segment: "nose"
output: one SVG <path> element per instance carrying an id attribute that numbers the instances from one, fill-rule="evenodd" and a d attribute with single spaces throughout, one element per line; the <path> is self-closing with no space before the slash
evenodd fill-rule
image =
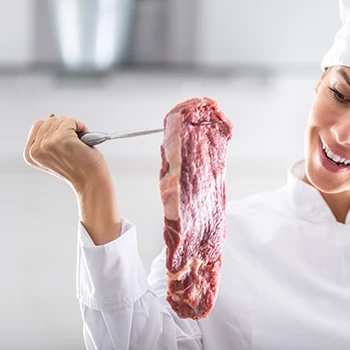
<path id="1" fill-rule="evenodd" d="M 331 130 L 335 138 L 338 143 L 343 145 L 350 146 L 350 118 L 346 118 L 348 119 L 345 122 L 343 119 L 341 123 L 334 124 Z"/>

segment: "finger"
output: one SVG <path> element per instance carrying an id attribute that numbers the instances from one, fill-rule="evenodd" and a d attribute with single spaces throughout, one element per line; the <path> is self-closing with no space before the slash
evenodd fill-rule
<path id="1" fill-rule="evenodd" d="M 29 135 L 25 149 L 23 153 L 24 160 L 30 165 L 37 168 L 42 168 L 33 158 L 31 154 L 31 148 L 36 140 L 38 140 L 38 139 L 43 132 L 45 132 L 45 128 L 47 128 L 47 121 L 51 119 L 50 123 L 51 123 L 56 119 L 57 119 L 54 114 L 51 114 L 48 120 L 44 121 L 45 120 L 39 120 L 34 123 L 30 131 Z"/>
<path id="2" fill-rule="evenodd" d="M 51 127 L 57 120 L 57 118 L 55 117 L 50 116 L 41 126 L 38 131 L 35 140 L 35 142 L 39 142 L 43 139 L 42 138 L 47 136 L 47 133 L 48 131 Z"/>
<path id="3" fill-rule="evenodd" d="M 68 117 L 59 117 L 61 118 L 56 118 L 55 122 L 51 124 L 51 125 L 47 131 L 47 133 L 46 131 L 47 137 L 51 136 L 58 130 L 60 126 L 64 121 Z"/>
<path id="4" fill-rule="evenodd" d="M 33 124 L 31 128 L 28 136 L 27 141 L 23 154 L 24 159 L 29 165 L 36 166 L 36 165 L 30 156 L 30 152 L 29 151 L 31 147 L 34 142 L 38 131 L 44 122 L 43 120 L 38 120 Z"/>
<path id="5" fill-rule="evenodd" d="M 57 155 L 57 142 L 68 142 L 67 145 L 70 144 L 70 140 L 77 137 L 76 130 L 88 130 L 85 124 L 72 118 L 64 117 L 57 118 L 51 117 L 41 127 L 38 132 L 37 139 L 29 152 L 32 159 L 41 169 L 55 174 L 48 164 L 54 160 L 56 156 L 61 157 L 60 151 Z M 62 149 L 62 143 L 58 148 Z M 56 160 L 60 162 L 60 159 Z"/>
<path id="6" fill-rule="evenodd" d="M 88 127 L 82 122 L 78 120 L 71 118 L 66 118 L 59 126 L 58 130 L 56 131 L 58 132 L 67 134 L 72 133 L 76 134 L 82 132 L 88 132 Z"/>
<path id="7" fill-rule="evenodd" d="M 52 128 L 56 125 L 57 125 L 57 120 L 58 120 L 60 119 L 56 117 L 55 114 L 51 114 L 49 118 L 49 120 L 53 118 L 55 118 L 55 122 L 53 123 L 52 123 L 47 132 L 47 134 L 51 134 L 51 132 L 50 132 Z"/>

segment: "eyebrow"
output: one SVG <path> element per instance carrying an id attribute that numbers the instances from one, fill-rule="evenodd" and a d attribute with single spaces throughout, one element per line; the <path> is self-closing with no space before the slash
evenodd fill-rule
<path id="1" fill-rule="evenodd" d="M 346 73 L 344 69 L 341 68 L 337 70 L 337 74 L 338 72 L 343 78 L 347 84 L 348 85 L 350 86 L 350 79 L 348 75 Z"/>

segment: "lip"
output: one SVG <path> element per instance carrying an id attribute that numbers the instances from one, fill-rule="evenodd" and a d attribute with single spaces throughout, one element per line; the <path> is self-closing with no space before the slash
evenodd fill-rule
<path id="1" fill-rule="evenodd" d="M 329 171 L 335 173 L 341 173 L 345 171 L 349 171 L 350 170 L 350 166 L 339 166 L 335 164 L 326 156 L 324 151 L 322 148 L 322 142 L 320 138 L 320 140 L 318 150 L 319 150 L 318 155 L 319 160 L 322 166 Z M 330 150 L 334 153 L 336 153 L 332 151 L 333 150 Z M 328 144 L 327 147 L 328 149 Z"/>

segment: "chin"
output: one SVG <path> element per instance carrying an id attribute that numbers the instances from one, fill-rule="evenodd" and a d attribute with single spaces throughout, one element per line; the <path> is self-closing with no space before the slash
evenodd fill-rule
<path id="1" fill-rule="evenodd" d="M 343 192 L 350 189 L 350 177 L 349 180 L 349 184 L 346 184 L 343 179 L 340 178 L 339 174 L 334 174 L 325 169 L 319 164 L 315 164 L 316 162 L 312 160 L 308 159 L 305 164 L 305 176 L 304 181 L 308 183 L 314 187 L 319 191 L 323 193 L 327 193 L 332 194 Z"/>

